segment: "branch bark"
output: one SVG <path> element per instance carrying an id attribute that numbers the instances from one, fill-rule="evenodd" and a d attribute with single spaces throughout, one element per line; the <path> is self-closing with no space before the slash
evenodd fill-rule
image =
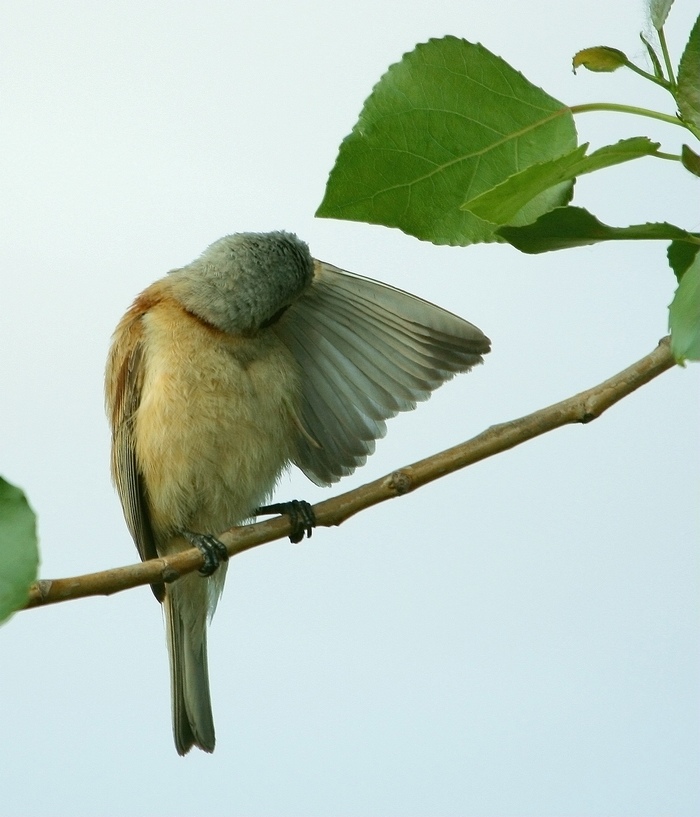
<path id="1" fill-rule="evenodd" d="M 318 526 L 337 526 L 360 511 L 387 500 L 410 492 L 430 482 L 562 426 L 573 423 L 588 423 L 620 400 L 675 365 L 668 338 L 663 338 L 655 350 L 629 367 L 594 387 L 529 415 L 491 427 L 470 440 L 395 471 L 388 475 L 313 506 Z M 94 595 L 108 595 L 141 585 L 164 581 L 170 582 L 202 566 L 202 554 L 194 548 L 173 556 L 70 578 L 40 580 L 32 586 L 26 608 L 30 608 Z M 278 517 L 264 522 L 230 529 L 218 537 L 226 546 L 230 556 L 288 535 L 291 529 L 288 517 Z"/>

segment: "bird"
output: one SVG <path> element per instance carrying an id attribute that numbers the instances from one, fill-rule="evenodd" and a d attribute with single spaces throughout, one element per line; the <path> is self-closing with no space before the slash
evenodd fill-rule
<path id="1" fill-rule="evenodd" d="M 155 281 L 136 297 L 113 333 L 105 374 L 105 404 L 111 431 L 111 471 L 127 526 L 142 560 L 167 556 L 197 545 L 205 555 L 205 568 L 168 583 L 153 584 L 153 593 L 163 605 L 169 655 L 173 737 L 178 754 L 185 755 L 193 747 L 213 753 L 215 741 L 207 662 L 207 625 L 224 585 L 227 553 L 215 534 L 253 519 L 271 495 L 281 474 L 292 464 L 318 485 L 329 486 L 362 465 L 386 430 L 385 421 L 400 412 L 410 410 L 456 373 L 470 371 L 490 350 L 490 341 L 476 326 L 435 305 L 384 283 L 351 273 L 313 258 L 307 244 L 289 231 L 235 233 L 212 243 L 197 259 Z M 313 517 L 298 504 L 284 507 L 301 510 L 296 539 L 311 531 Z"/>

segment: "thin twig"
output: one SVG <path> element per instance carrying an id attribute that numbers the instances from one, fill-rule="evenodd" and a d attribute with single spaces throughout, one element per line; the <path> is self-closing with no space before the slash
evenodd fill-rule
<path id="1" fill-rule="evenodd" d="M 653 352 L 599 385 L 546 408 L 512 421 L 493 426 L 466 442 L 397 470 L 391 474 L 313 506 L 318 526 L 336 526 L 362 510 L 392 498 L 403 495 L 437 479 L 567 424 L 591 422 L 620 400 L 651 380 L 674 366 L 669 339 L 664 337 Z M 158 582 L 170 582 L 202 566 L 202 553 L 194 548 L 169 557 L 71 578 L 38 581 L 31 589 L 27 608 L 40 606 L 94 595 L 108 595 L 137 586 Z M 219 536 L 232 556 L 254 547 L 287 536 L 291 530 L 288 517 L 279 517 L 261 523 L 233 528 Z"/>

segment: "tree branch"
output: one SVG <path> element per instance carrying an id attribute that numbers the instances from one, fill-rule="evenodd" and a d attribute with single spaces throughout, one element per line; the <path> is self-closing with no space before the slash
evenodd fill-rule
<path id="1" fill-rule="evenodd" d="M 410 492 L 430 482 L 562 426 L 573 423 L 588 423 L 623 398 L 673 366 L 675 362 L 671 354 L 669 338 L 663 338 L 655 350 L 637 362 L 600 384 L 560 402 L 515 420 L 493 426 L 468 441 L 395 471 L 388 475 L 313 506 L 318 526 L 337 526 L 360 511 L 384 501 Z M 27 608 L 40 606 L 94 595 L 108 595 L 137 586 L 158 582 L 170 582 L 202 566 L 202 553 L 194 548 L 169 557 L 70 578 L 38 581 L 31 588 Z M 278 517 L 261 523 L 232 528 L 219 536 L 231 556 L 290 534 L 290 523 L 288 517 Z"/>

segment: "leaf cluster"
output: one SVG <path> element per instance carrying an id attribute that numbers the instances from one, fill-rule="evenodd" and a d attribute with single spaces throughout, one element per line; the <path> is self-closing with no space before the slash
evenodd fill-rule
<path id="1" fill-rule="evenodd" d="M 574 116 L 595 110 L 646 116 L 683 128 L 690 137 L 700 138 L 700 16 L 694 25 L 676 71 L 667 49 L 663 28 L 672 1 L 651 0 L 649 13 L 659 41 L 656 47 L 643 37 L 652 71 L 636 66 L 621 50 L 604 45 L 581 50 L 573 58 L 573 67 L 608 73 L 625 67 L 667 90 L 677 111 L 670 113 L 605 102 L 574 106 L 559 102 L 483 46 L 450 35 L 418 45 L 385 73 L 370 94 L 351 133 L 342 142 L 317 216 L 375 223 L 398 228 L 420 239 L 435 243 L 464 246 L 481 242 L 506 242 L 525 253 L 543 253 L 607 241 L 630 240 L 668 240 L 668 261 L 679 283 L 669 314 L 673 353 L 678 363 L 700 359 L 700 234 L 665 222 L 622 226 L 607 226 L 586 209 L 571 205 L 576 177 L 645 157 L 676 161 L 678 168 L 700 177 L 700 156 L 689 144 L 682 144 L 677 155 L 660 152 L 660 144 L 642 135 L 589 151 L 589 144 L 578 144 Z"/>

